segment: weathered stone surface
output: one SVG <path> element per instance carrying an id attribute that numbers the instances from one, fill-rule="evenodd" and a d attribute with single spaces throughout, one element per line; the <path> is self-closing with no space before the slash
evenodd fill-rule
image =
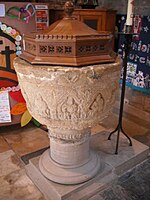
<path id="1" fill-rule="evenodd" d="M 26 100 L 28 108 L 33 117 L 43 124 L 47 125 L 48 128 L 56 128 L 61 127 L 61 129 L 71 129 L 80 130 L 89 127 L 93 126 L 103 119 L 107 115 L 113 104 L 115 99 L 115 93 L 118 89 L 119 84 L 120 62 L 119 58 L 115 63 L 107 64 L 92 65 L 80 68 L 69 67 L 55 66 L 39 66 L 35 65 L 33 66 L 23 60 L 17 58 L 14 62 L 22 92 Z"/>
<path id="2" fill-rule="evenodd" d="M 139 165 L 138 165 L 133 169 L 122 176 L 120 177 L 116 183 L 111 185 L 105 189 L 106 190 L 100 192 L 88 200 L 121 200 L 119 199 L 128 200 L 149 200 L 150 198 L 149 193 L 150 195 L 150 181 L 149 176 L 150 178 L 150 172 L 149 167 L 150 169 L 150 158 L 149 158 Z"/>
<path id="3" fill-rule="evenodd" d="M 11 150 L 1 153 L 0 154 L 0 177 L 6 176 L 7 175 L 12 172 L 16 170 L 19 170 L 20 169 L 22 165 L 20 161 L 13 151 Z"/>
<path id="4" fill-rule="evenodd" d="M 45 200 L 45 198 L 43 196 L 35 186 L 26 174 L 24 169 L 20 169 L 12 172 L 6 176 L 0 177 L 0 200 Z M 5 167 L 6 169 L 6 166 Z"/>
<path id="5" fill-rule="evenodd" d="M 126 14 L 127 12 L 127 0 L 121 0 L 117 1 L 117 4 L 116 1 L 108 0 L 99 0 L 99 7 L 104 7 L 108 9 L 112 9 L 117 10 L 117 14 Z M 150 2 L 149 0 L 145 0 L 141 1 L 142 0 L 137 0 L 135 1 L 134 2 L 134 14 L 139 15 L 149 15 L 150 7 Z"/>
<path id="6" fill-rule="evenodd" d="M 44 200 L 44 198 L 40 192 L 38 190 L 27 176 L 24 169 L 22 169 L 23 165 L 15 153 L 11 150 L 0 153 L 0 200 L 36 200 Z"/>
<path id="7" fill-rule="evenodd" d="M 40 174 L 38 163 L 39 157 L 33 158 L 26 167 L 27 172 L 35 184 L 41 191 L 44 195 L 47 200 L 101 200 L 103 196 L 105 198 L 102 200 L 117 200 L 123 199 L 128 200 L 128 198 L 134 200 L 130 197 L 134 196 L 139 197 L 135 191 L 142 194 L 144 190 L 146 192 L 145 197 L 149 194 L 149 170 L 150 162 L 145 164 L 137 167 L 132 171 L 128 171 L 147 158 L 149 147 L 133 139 L 132 138 L 133 146 L 128 146 L 128 140 L 122 136 L 120 138 L 120 146 L 118 155 L 114 154 L 116 142 L 116 135 L 110 140 L 107 139 L 109 134 L 107 131 L 102 133 L 93 135 L 91 139 L 91 146 L 93 150 L 97 150 L 98 154 L 101 159 L 101 166 L 99 171 L 95 177 L 87 182 L 81 184 L 75 185 L 63 185 L 51 182 Z M 145 198 L 141 199 L 136 198 L 136 200 L 150 200 Z M 137 189 L 137 185 L 140 187 Z M 147 178 L 145 177 L 147 173 Z M 144 173 L 142 172 L 144 169 Z"/>
<path id="8" fill-rule="evenodd" d="M 121 61 L 118 57 L 115 63 L 92 65 L 84 67 L 71 67 L 46 65 L 32 65 L 18 57 L 14 62 L 18 77 L 21 89 L 27 103 L 28 108 L 33 117 L 43 124 L 47 126 L 49 130 L 50 144 L 50 149 L 45 152 L 41 157 L 39 161 L 39 168 L 43 175 L 52 181 L 63 184 L 76 184 L 84 182 L 94 177 L 100 168 L 100 159 L 95 152 L 91 152 L 89 146 L 90 135 L 91 133 L 90 128 L 99 123 L 109 112 L 115 100 L 115 96 L 119 86 L 120 65 Z"/>

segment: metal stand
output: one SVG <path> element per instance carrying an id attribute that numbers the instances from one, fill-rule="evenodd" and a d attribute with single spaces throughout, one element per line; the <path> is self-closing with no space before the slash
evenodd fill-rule
<path id="1" fill-rule="evenodd" d="M 115 154 L 118 154 L 118 149 L 119 141 L 120 131 L 126 136 L 129 141 L 129 145 L 132 146 L 132 142 L 130 138 L 124 131 L 122 127 L 122 122 L 123 110 L 124 102 L 125 90 L 126 80 L 127 64 L 128 52 L 129 54 L 132 38 L 132 31 L 130 26 L 128 27 L 127 25 L 125 33 L 119 33 L 125 36 L 124 48 L 124 52 L 123 67 L 123 73 L 122 88 L 121 93 L 120 110 L 119 115 L 118 124 L 115 130 L 110 133 L 108 139 L 109 140 L 110 140 L 113 133 L 117 132 L 117 138 L 116 145 Z"/>

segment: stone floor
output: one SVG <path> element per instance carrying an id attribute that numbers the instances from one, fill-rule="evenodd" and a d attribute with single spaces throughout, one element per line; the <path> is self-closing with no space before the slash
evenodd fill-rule
<path id="1" fill-rule="evenodd" d="M 96 195 L 89 199 L 90 200 L 149 200 L 150 198 L 150 158 L 148 158 L 148 159 L 137 166 L 133 169 L 127 172 L 127 173 L 120 177 L 118 181 L 114 184 L 112 184 L 104 190 L 96 194 Z"/>
<path id="2" fill-rule="evenodd" d="M 43 196 L 27 176 L 24 169 L 25 164 L 27 164 L 29 159 L 37 155 L 40 155 L 49 145 L 49 141 L 47 136 L 47 132 L 43 130 L 44 127 L 39 128 L 35 127 L 31 122 L 30 124 L 22 128 L 18 125 L 0 127 L 0 200 L 44 200 Z M 150 200 L 150 157 L 148 160 L 138 166 L 134 169 L 130 171 L 125 174 L 116 182 L 108 187 L 108 188 L 92 197 L 90 200 Z M 149 146 L 150 146 L 150 112 L 146 109 L 140 105 L 143 98 L 140 92 L 140 97 L 137 97 L 138 101 L 127 102 L 131 99 L 127 99 L 124 107 L 123 126 L 124 131 L 130 136 L 139 141 Z M 92 129 L 92 134 L 100 134 L 100 132 L 114 130 L 117 124 L 117 121 L 119 109 L 119 101 L 116 100 L 116 103 L 113 109 L 111 114 L 103 121 L 98 125 Z M 149 101 L 148 105 L 149 107 L 150 103 Z"/>

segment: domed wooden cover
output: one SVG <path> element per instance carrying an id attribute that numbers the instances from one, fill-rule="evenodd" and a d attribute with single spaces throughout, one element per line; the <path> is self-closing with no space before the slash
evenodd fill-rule
<path id="1" fill-rule="evenodd" d="M 70 0 L 65 3 L 65 8 L 66 16 L 61 20 L 57 21 L 45 30 L 40 33 L 35 33 L 29 34 L 24 36 L 23 41 L 24 39 L 24 52 L 20 57 L 28 61 L 32 64 L 50 64 L 59 65 L 76 66 L 80 66 L 105 62 L 115 62 L 115 54 L 112 50 L 111 45 L 112 38 L 112 34 L 108 32 L 103 32 L 99 33 L 95 30 L 89 27 L 85 24 L 71 17 L 73 10 L 73 4 Z"/>

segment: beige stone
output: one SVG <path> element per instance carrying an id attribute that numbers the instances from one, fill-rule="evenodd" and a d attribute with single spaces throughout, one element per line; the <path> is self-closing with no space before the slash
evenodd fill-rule
<path id="1" fill-rule="evenodd" d="M 92 65 L 80 68 L 71 67 L 36 65 L 32 65 L 18 58 L 17 58 L 14 63 L 17 74 L 21 88 L 21 90 L 27 102 L 28 109 L 35 118 L 43 124 L 46 124 L 48 127 L 53 128 L 61 127 L 61 129 L 75 129 L 80 130 L 96 124 L 106 116 L 111 108 L 115 98 L 115 92 L 118 88 L 119 84 L 120 66 L 120 58 L 115 63 L 107 64 Z"/>
<path id="2" fill-rule="evenodd" d="M 55 183 L 43 177 L 39 169 L 38 163 L 39 157 L 31 159 L 29 163 L 26 167 L 27 173 L 29 176 L 44 195 L 46 200 L 100 200 L 102 199 L 97 197 L 99 197 L 99 193 L 111 184 L 115 184 L 115 182 L 121 175 L 134 167 L 146 159 L 149 151 L 149 147 L 133 139 L 132 140 L 132 146 L 129 146 L 127 138 L 122 135 L 120 137 L 120 141 L 119 154 L 115 155 L 116 137 L 116 133 L 112 138 L 112 140 L 107 140 L 109 132 L 102 132 L 99 134 L 92 135 L 91 140 L 91 148 L 97 152 L 101 158 L 101 166 L 99 171 L 95 177 L 88 181 L 77 185 L 63 185 Z"/>
<path id="3" fill-rule="evenodd" d="M 13 171 L 12 172 L 5 176 L 0 177 L 0 200 L 45 200 L 45 199 L 41 193 L 38 190 L 26 174 L 24 169 L 21 169 Z M 5 167 L 6 169 L 6 166 Z"/>
<path id="4" fill-rule="evenodd" d="M 12 150 L 8 150 L 8 151 L 1 153 L 0 154 L 0 177 L 6 176 L 8 174 L 16 170 L 20 169 L 22 165 L 20 161 L 16 155 Z"/>
<path id="5" fill-rule="evenodd" d="M 82 67 L 70 67 L 46 65 L 32 65 L 18 57 L 14 62 L 21 90 L 27 103 L 28 110 L 29 110 L 33 117 L 43 124 L 47 126 L 49 130 L 50 144 L 51 148 L 42 155 L 39 164 L 40 170 L 47 178 L 55 182 L 66 184 L 77 184 L 91 179 L 99 171 L 100 165 L 100 160 L 96 153 L 90 151 L 89 144 L 91 131 L 91 127 L 98 124 L 103 119 L 107 116 L 115 100 L 115 95 L 119 87 L 120 67 L 121 60 L 118 58 L 115 63 L 91 65 Z"/>

